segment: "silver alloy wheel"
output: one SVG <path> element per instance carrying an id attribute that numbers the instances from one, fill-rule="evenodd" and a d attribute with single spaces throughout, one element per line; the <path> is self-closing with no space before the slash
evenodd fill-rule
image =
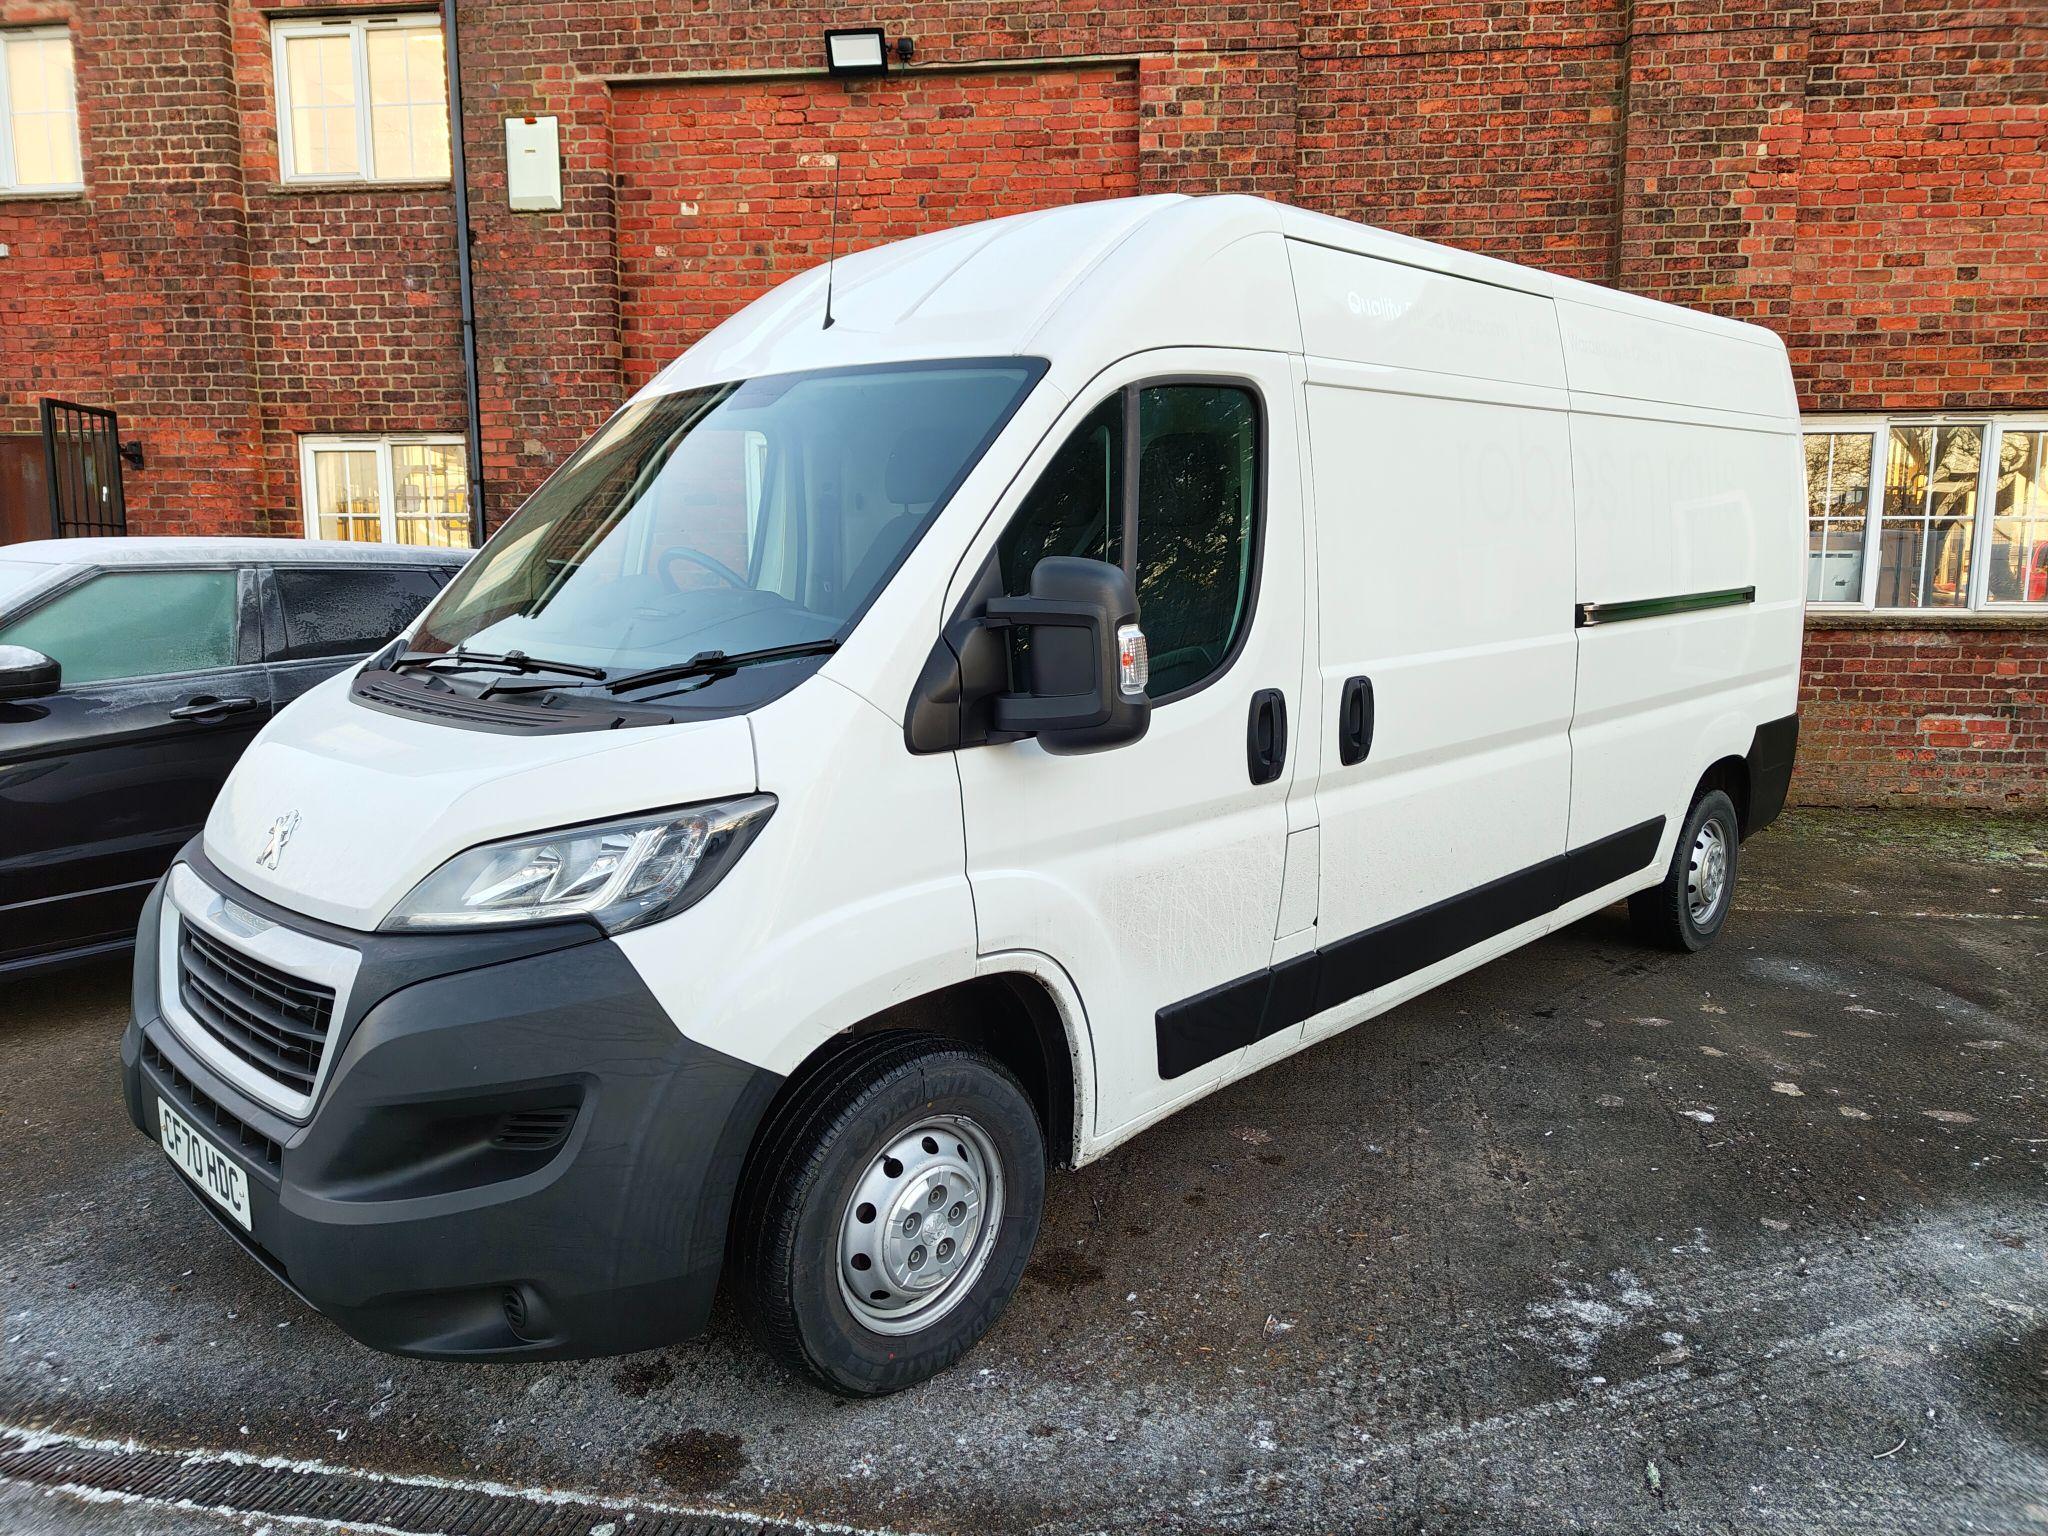
<path id="1" fill-rule="evenodd" d="M 929 1327 L 967 1296 L 986 1267 L 1000 1228 L 1005 1190 L 1001 1159 L 986 1131 L 966 1116 L 942 1115 L 914 1122 L 878 1151 L 850 1197 L 842 1217 L 836 1268 L 843 1299 L 861 1325 L 882 1334 L 905 1335 Z"/>
<path id="2" fill-rule="evenodd" d="M 1696 928 L 1704 928 L 1719 910 L 1728 889 L 1729 853 L 1726 835 L 1720 820 L 1709 818 L 1701 825 L 1690 853 L 1687 880 L 1688 903 L 1691 920 Z"/>

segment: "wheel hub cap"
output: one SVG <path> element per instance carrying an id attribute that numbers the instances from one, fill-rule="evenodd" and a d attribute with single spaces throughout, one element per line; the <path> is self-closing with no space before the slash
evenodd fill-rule
<path id="1" fill-rule="evenodd" d="M 1693 924 L 1702 926 L 1714 916 L 1726 894 L 1728 879 L 1728 846 L 1722 826 L 1718 821 L 1709 820 L 1701 826 L 1690 854 L 1688 874 L 1688 903 Z"/>
<path id="2" fill-rule="evenodd" d="M 941 1116 L 925 1119 L 896 1134 L 871 1160 L 842 1217 L 837 1268 L 843 1298 L 860 1323 L 880 1333 L 909 1333 L 931 1325 L 967 1294 L 987 1262 L 1001 1214 L 1002 1178 L 1000 1162 L 986 1133 L 966 1116 Z"/>

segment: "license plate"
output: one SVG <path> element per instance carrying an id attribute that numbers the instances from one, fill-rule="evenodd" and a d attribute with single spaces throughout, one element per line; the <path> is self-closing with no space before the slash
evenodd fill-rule
<path id="1" fill-rule="evenodd" d="M 245 1231 L 251 1229 L 247 1175 L 241 1167 L 188 1123 L 179 1113 L 159 1097 L 159 1123 L 161 1143 L 168 1156 L 206 1196 L 233 1216 Z"/>

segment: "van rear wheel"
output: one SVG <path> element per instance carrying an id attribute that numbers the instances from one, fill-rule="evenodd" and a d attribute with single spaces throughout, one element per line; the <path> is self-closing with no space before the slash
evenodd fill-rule
<path id="1" fill-rule="evenodd" d="M 1647 943 L 1679 952 L 1695 952 L 1715 941 L 1730 912 L 1739 862 L 1740 826 L 1732 799 L 1722 790 L 1708 790 L 1696 799 L 1682 826 L 1667 876 L 1658 886 L 1629 897 L 1629 917 L 1638 936 Z"/>
<path id="2" fill-rule="evenodd" d="M 874 1396 L 911 1386 L 950 1366 L 988 1330 L 1016 1288 L 1037 1234 L 1044 1194 L 1045 1150 L 1037 1113 L 1018 1081 L 991 1056 L 939 1037 L 891 1034 L 856 1038 L 792 1093 L 763 1130 L 741 1191 L 734 1253 L 740 1305 L 767 1351 L 843 1396 Z"/>

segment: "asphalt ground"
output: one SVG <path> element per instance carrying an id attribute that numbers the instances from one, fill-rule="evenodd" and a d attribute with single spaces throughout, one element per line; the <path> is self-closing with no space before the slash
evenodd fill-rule
<path id="1" fill-rule="evenodd" d="M 460 1367 L 380 1357 L 313 1315 L 234 1248 L 120 1107 L 116 1053 L 128 988 L 122 966 L 72 971 L 0 992 L 0 1531 L 85 1533 L 367 1529 L 734 1530 L 756 1518 L 908 1531 L 2048 1532 L 2048 822 L 1958 816 L 1794 813 L 1746 846 L 1736 914 L 1714 950 L 1681 959 L 1633 946 L 1618 910 L 1601 914 L 1207 1100 L 1082 1172 L 1054 1176 L 1040 1249 L 1021 1292 L 989 1338 L 949 1375 L 886 1401 L 841 1403 L 774 1371 L 722 1306 L 707 1338 L 659 1353 L 578 1364 Z"/>

